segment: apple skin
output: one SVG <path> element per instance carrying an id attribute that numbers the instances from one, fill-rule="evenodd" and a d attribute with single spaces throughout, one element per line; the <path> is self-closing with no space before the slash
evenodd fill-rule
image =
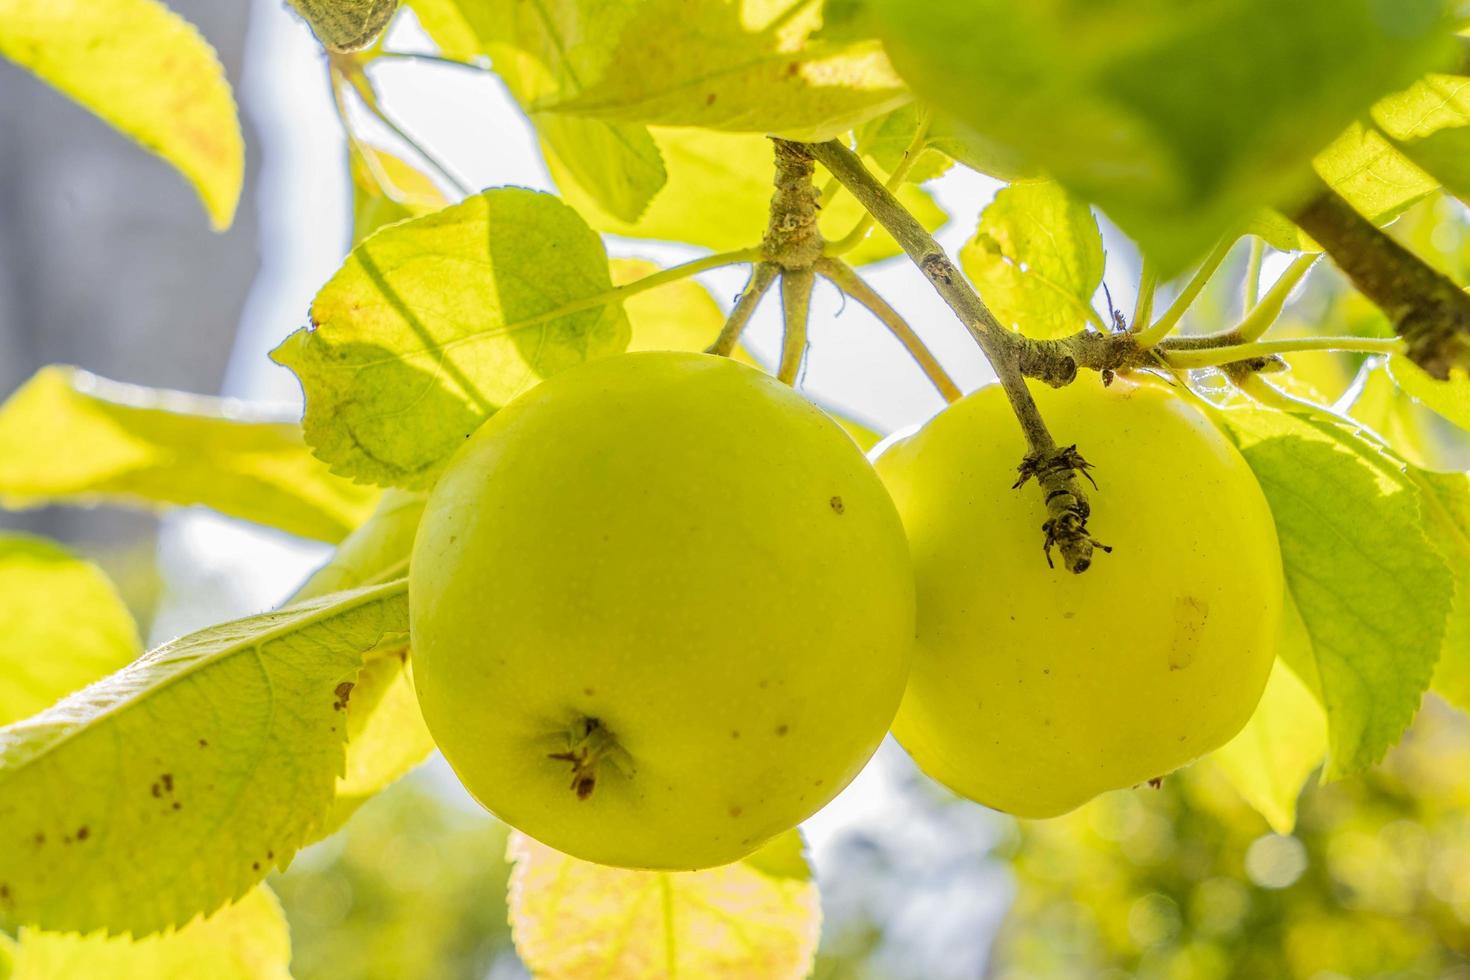
<path id="1" fill-rule="evenodd" d="M 918 598 L 918 652 L 893 733 L 924 772 L 963 796 L 1022 817 L 1049 817 L 1068 812 L 1100 793 L 1163 776 L 1223 744 L 1241 729 L 1257 705 L 1275 657 L 1285 587 L 1270 508 L 1245 460 L 1202 411 L 1158 382 L 1119 378 L 1109 389 L 1089 377 L 1061 390 L 1030 386 L 1049 428 L 1059 440 L 1077 444 L 1100 488 L 1084 485 L 1091 505 L 1090 531 L 1114 551 L 1099 554 L 1082 575 L 1047 566 L 1042 549 L 1046 508 L 1034 482 L 1012 490 L 1027 445 L 1001 388 L 985 387 L 950 406 L 914 434 L 883 448 L 876 464 L 904 519 L 913 554 Z"/>
<path id="2" fill-rule="evenodd" d="M 736 861 L 817 811 L 857 774 L 883 739 L 901 698 L 914 644 L 914 582 L 902 524 L 883 486 L 857 445 L 824 412 L 766 374 L 724 358 L 692 353 L 642 352 L 594 361 L 554 376 L 494 415 L 452 459 L 428 501 L 411 561 L 410 594 L 415 673 L 424 718 L 448 761 L 472 794 L 498 817 L 551 847 L 590 861 L 639 869 L 697 869 Z"/>

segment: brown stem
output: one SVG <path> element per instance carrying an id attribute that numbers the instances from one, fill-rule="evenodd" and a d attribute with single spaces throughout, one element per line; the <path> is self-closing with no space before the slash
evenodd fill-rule
<path id="1" fill-rule="evenodd" d="M 1322 185 L 1315 196 L 1293 213 L 1292 218 L 1318 242 L 1359 291 L 1383 310 L 1396 332 L 1407 341 L 1407 356 L 1434 377 L 1446 380 L 1452 367 L 1470 370 L 1470 296 L 1450 278 L 1431 267 L 1360 214 L 1332 189 Z"/>
<path id="2" fill-rule="evenodd" d="M 810 269 L 822 253 L 824 244 L 818 226 L 820 193 L 813 184 L 814 164 L 806 145 L 775 139 L 775 188 L 770 207 L 770 218 L 763 245 L 767 259 L 786 269 Z"/>

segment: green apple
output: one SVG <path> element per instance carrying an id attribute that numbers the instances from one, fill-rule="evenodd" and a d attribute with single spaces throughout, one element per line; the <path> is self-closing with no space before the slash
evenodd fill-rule
<path id="1" fill-rule="evenodd" d="M 1267 503 L 1243 457 L 1201 411 L 1160 383 L 1119 379 L 1108 389 L 1090 377 L 1061 390 L 1033 386 L 1033 393 L 1053 434 L 1078 446 L 1101 487 L 1089 492 L 1092 534 L 1113 547 L 1080 576 L 1047 564 L 1042 549 L 1046 508 L 1033 483 L 1012 489 L 1026 445 L 1001 388 L 984 388 L 952 405 L 912 436 L 889 446 L 876 463 L 910 535 L 917 585 L 919 650 L 893 733 L 925 772 L 963 796 L 1020 816 L 1045 817 L 1065 813 L 1104 791 L 1138 784 L 1171 771 L 1227 742 L 1251 717 L 1274 660 L 1284 587 L 1274 523 Z"/>
<path id="2" fill-rule="evenodd" d="M 429 499 L 411 560 L 410 593 L 415 672 L 424 717 L 443 752 L 470 792 L 495 814 L 543 843 L 585 860 L 630 867 L 691 870 L 735 861 L 818 810 L 855 776 L 880 743 L 900 701 L 914 645 L 914 583 L 902 524 L 883 486 L 855 443 L 825 413 L 767 375 L 728 359 L 693 353 L 646 352 L 593 361 L 547 380 L 492 417 L 451 461 Z"/>

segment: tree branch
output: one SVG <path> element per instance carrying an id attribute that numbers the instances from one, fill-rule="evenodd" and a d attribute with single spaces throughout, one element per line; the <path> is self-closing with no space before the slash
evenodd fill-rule
<path id="1" fill-rule="evenodd" d="M 1313 237 L 1359 290 L 1386 314 L 1394 329 L 1407 343 L 1407 356 L 1436 379 L 1446 380 L 1452 367 L 1470 370 L 1470 295 L 1451 279 L 1431 267 L 1364 217 L 1324 183 L 1316 195 L 1293 214 L 1292 219 Z"/>
<path id="2" fill-rule="evenodd" d="M 1068 357 L 1065 363 L 1043 364 L 1045 354 L 1031 342 L 1003 328 L 935 240 L 868 170 L 854 153 L 838 141 L 806 145 L 807 152 L 820 163 L 876 218 L 920 269 L 965 326 L 992 365 L 1020 423 L 1030 451 L 1021 465 L 1022 477 L 1035 476 L 1042 487 L 1049 515 L 1046 525 L 1047 549 L 1056 544 L 1068 569 L 1080 573 L 1090 567 L 1095 543 L 1085 527 L 1091 510 L 1076 478 L 1085 464 L 1075 447 L 1059 448 L 1047 428 L 1026 385 L 1027 365 L 1051 383 L 1068 384 L 1076 375 L 1076 361 Z"/>

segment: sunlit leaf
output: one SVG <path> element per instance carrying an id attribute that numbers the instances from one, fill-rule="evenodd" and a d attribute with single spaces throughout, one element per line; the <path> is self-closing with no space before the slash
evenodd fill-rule
<path id="1" fill-rule="evenodd" d="M 816 140 L 832 138 L 910 98 L 876 40 L 843 43 L 810 38 L 821 25 L 822 5 L 802 0 L 646 0 L 637 4 L 610 4 L 596 0 L 575 0 L 556 9 L 554 31 L 563 39 L 577 68 L 580 91 L 541 98 L 531 108 L 620 122 L 665 126 L 695 126 L 731 131 L 779 134 L 793 139 Z"/>
<path id="2" fill-rule="evenodd" d="M 272 420 L 238 402 L 118 383 L 64 365 L 44 368 L 0 407 L 0 503 L 12 508 L 55 504 L 115 503 L 133 506 L 204 505 L 229 515 L 319 540 L 337 542 L 370 513 L 377 493 L 335 477 L 306 449 L 298 424 Z"/>
<path id="3" fill-rule="evenodd" d="M 975 236 L 960 250 L 960 264 L 1002 325 L 1036 338 L 1058 338 L 1082 329 L 1096 314 L 1089 317 L 1092 296 L 1102 281 L 1105 258 L 1101 233 L 1089 207 L 1071 198 L 1058 184 L 1047 182 L 1015 184 L 999 192 L 983 212 Z"/>
<path id="4" fill-rule="evenodd" d="M 1313 668 L 1327 717 L 1330 749 L 1325 777 L 1336 778 L 1377 763 L 1409 724 L 1432 677 L 1443 639 L 1455 586 L 1451 571 L 1427 538 L 1420 491 L 1400 463 L 1332 423 L 1273 411 L 1240 407 L 1221 416 L 1264 490 L 1275 518 L 1288 588 L 1310 636 L 1312 664 L 1291 664 L 1308 682 Z"/>
<path id="5" fill-rule="evenodd" d="M 582 20 L 575 5 L 522 4 L 508 0 L 410 0 L 423 26 L 445 54 L 462 59 L 485 54 L 520 105 L 532 114 L 547 161 L 576 176 L 577 182 L 605 211 L 623 221 L 636 221 L 667 177 L 659 151 L 646 127 L 530 110 L 542 101 L 576 97 L 583 91 L 590 49 L 597 50 L 597 37 L 580 35 Z M 590 16 L 595 25 L 599 14 Z"/>
<path id="6" fill-rule="evenodd" d="M 1404 91 L 1381 101 L 1373 108 L 1372 117 L 1377 126 L 1392 139 L 1398 150 L 1453 193 L 1463 198 L 1470 197 L 1470 78 L 1445 75 L 1430 75 Z"/>
<path id="7" fill-rule="evenodd" d="M 353 184 L 353 244 L 357 244 L 385 225 L 420 216 L 444 207 L 448 202 L 428 176 L 392 153 L 354 141 L 349 146 L 349 163 Z"/>
<path id="8" fill-rule="evenodd" d="M 102 570 L 49 541 L 20 534 L 0 534 L 0 725 L 5 725 L 43 710 L 58 699 L 129 663 L 142 651 L 131 614 Z"/>
<path id="9" fill-rule="evenodd" d="M 1402 87 L 1451 57 L 1454 22 L 1443 0 L 1304 0 L 1284 5 L 1274 0 L 1228 0 L 1200 5 L 1148 0 L 935 0 L 917 17 L 909 0 L 875 0 L 887 47 L 900 71 L 920 95 L 1045 170 L 1084 200 L 1099 205 L 1153 257 L 1166 277 L 1177 272 L 1260 206 L 1289 202 L 1304 192 L 1311 157 L 1380 97 Z"/>
<path id="10" fill-rule="evenodd" d="M 536 976 L 548 980 L 601 977 L 682 978 L 804 978 L 812 967 L 820 925 L 819 895 L 802 855 L 799 832 L 792 830 L 741 862 L 698 872 L 652 872 L 605 867 L 563 855 L 519 833 L 512 834 L 507 852 L 515 863 L 510 885 L 510 915 L 517 951 Z"/>
<path id="11" fill-rule="evenodd" d="M 760 136 L 718 133 L 694 129 L 653 129 L 668 170 L 668 181 L 637 222 L 624 222 L 604 210 L 554 158 L 549 161 L 551 172 L 566 200 L 595 227 L 606 232 L 632 237 L 679 241 L 721 252 L 758 245 L 768 225 L 775 157 L 769 140 Z M 826 238 L 837 239 L 845 235 L 865 213 L 852 196 L 840 191 L 823 206 L 819 225 Z M 932 232 L 942 226 L 947 217 L 923 189 L 906 183 L 896 197 Z M 887 233 L 877 229 L 857 248 L 843 257 L 851 264 L 861 264 L 897 255 L 900 247 Z M 821 188 L 828 182 L 825 172 L 818 168 L 815 184 Z"/>
<path id="12" fill-rule="evenodd" d="M 1380 224 L 1391 220 L 1438 188 L 1438 181 L 1408 159 L 1375 127 L 1355 121 L 1315 156 L 1313 166 L 1326 184 L 1355 207 L 1363 215 Z"/>
<path id="13" fill-rule="evenodd" d="M 1470 375 L 1457 371 L 1448 381 L 1440 381 L 1430 376 L 1407 358 L 1396 356 L 1389 360 L 1389 371 L 1396 383 L 1408 394 L 1465 431 L 1470 433 Z"/>
<path id="14" fill-rule="evenodd" d="M 243 182 L 244 154 L 239 120 L 231 91 L 215 52 L 194 27 L 156 0 L 0 0 L 0 54 L 27 68 L 177 168 L 193 184 L 216 230 L 231 224 Z"/>
<path id="15" fill-rule="evenodd" d="M 36 716 L 0 729 L 0 925 L 31 925 L 53 931 L 150 933 L 179 926 L 242 895 L 276 866 L 284 866 L 326 816 L 343 763 L 344 709 L 363 658 L 382 642 L 401 644 L 407 632 L 406 584 L 402 581 L 327 597 L 207 629 L 167 644 Z"/>
<path id="16" fill-rule="evenodd" d="M 575 212 L 552 196 L 518 188 L 493 189 L 444 210 L 385 228 L 355 248 L 344 265 L 317 295 L 311 310 L 313 327 L 294 332 L 271 356 L 297 373 L 306 395 L 306 441 L 339 473 L 360 481 L 414 488 L 427 487 L 449 455 L 493 412 L 544 378 L 589 359 L 621 351 L 628 342 L 628 326 L 619 305 L 608 302 L 611 285 L 602 241 Z"/>
<path id="17" fill-rule="evenodd" d="M 1440 658 L 1433 681 L 1433 689 L 1461 709 L 1470 712 L 1470 473 L 1441 473 L 1412 469 L 1410 473 L 1423 495 L 1426 518 L 1431 542 L 1444 557 L 1455 576 L 1455 592 Z"/>
<path id="18" fill-rule="evenodd" d="M 1258 811 L 1278 834 L 1290 834 L 1295 826 L 1297 800 L 1308 777 L 1321 764 L 1327 750 L 1327 732 L 1324 711 L 1309 688 L 1280 659 L 1275 664 L 1258 707 L 1247 725 L 1237 736 L 1211 756 L 1236 789 Z M 1311 644 L 1299 617 L 1293 610 L 1284 619 L 1285 642 Z M 1301 653 L 1310 659 L 1309 649 Z"/>
<path id="19" fill-rule="evenodd" d="M 21 928 L 12 980 L 60 980 L 64 978 L 102 978 L 120 980 L 288 980 L 291 949 L 288 924 L 276 897 L 262 884 L 234 903 L 173 933 L 134 940 L 97 934 L 85 936 Z"/>

